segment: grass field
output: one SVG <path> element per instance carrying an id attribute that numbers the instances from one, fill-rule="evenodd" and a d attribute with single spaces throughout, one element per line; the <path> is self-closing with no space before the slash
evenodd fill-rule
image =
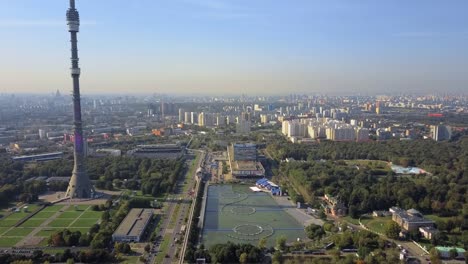
<path id="1" fill-rule="evenodd" d="M 361 222 L 367 227 L 371 230 L 379 233 L 384 234 L 385 232 L 385 227 L 388 223 L 392 222 L 392 218 L 390 216 L 388 217 L 381 217 L 367 218 L 361 219 Z"/>
<path id="2" fill-rule="evenodd" d="M 0 227 L 0 235 L 1 235 L 10 228 L 6 227 Z"/>
<path id="3" fill-rule="evenodd" d="M 141 257 L 139 256 L 124 256 L 122 260 L 122 261 L 118 262 L 121 264 L 138 264 L 143 262 L 140 262 L 139 258 Z"/>
<path id="4" fill-rule="evenodd" d="M 355 225 L 359 225 L 359 219 L 355 219 L 349 216 L 345 216 L 347 217 L 343 217 L 344 220 L 350 223 Z"/>
<path id="5" fill-rule="evenodd" d="M 18 228 L 14 228 L 4 234 L 4 236 L 26 236 L 32 232 L 33 230 L 33 228 L 28 228 L 16 227 Z"/>
<path id="6" fill-rule="evenodd" d="M 10 237 L 2 236 L 0 239 L 0 247 L 13 247 L 17 243 L 23 239 L 24 238 L 20 236 Z"/>
<path id="7" fill-rule="evenodd" d="M 250 243 L 256 245 L 261 238 L 266 238 L 269 246 L 275 245 L 276 237 L 284 235 L 290 243 L 298 238 L 305 239 L 306 237 L 303 226 L 277 205 L 273 198 L 268 193 L 254 193 L 249 190 L 248 186 L 244 185 L 214 185 L 209 187 L 205 216 L 205 221 L 203 233 L 203 242 L 207 247 L 217 243 L 224 243 L 228 241 L 239 243 Z"/>
<path id="8" fill-rule="evenodd" d="M 30 214 L 37 206 L 28 204 L 29 212 L 16 212 L 7 217 L 0 219 L 0 246 L 7 247 L 16 246 L 14 245 L 29 235 L 36 229 L 35 237 L 41 237 L 46 240 L 53 233 L 67 228 L 71 231 L 80 231 L 82 234 L 88 232 L 91 226 L 98 222 L 103 212 L 92 211 L 90 205 L 80 205 L 75 208 L 75 206 L 59 205 L 48 206 L 29 219 L 20 226 L 13 228 L 14 225 L 19 221 Z M 43 240 L 40 244 L 42 246 L 46 246 L 48 242 Z M 54 219 L 49 223 L 47 223 L 52 216 L 58 216 Z"/>

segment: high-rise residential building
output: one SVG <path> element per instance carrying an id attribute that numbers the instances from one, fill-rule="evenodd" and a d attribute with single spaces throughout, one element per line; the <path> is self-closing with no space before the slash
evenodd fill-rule
<path id="1" fill-rule="evenodd" d="M 199 113 L 198 118 L 198 125 L 202 127 L 206 126 L 206 122 L 207 116 L 204 112 L 200 112 L 202 113 Z"/>
<path id="2" fill-rule="evenodd" d="M 184 123 L 186 124 L 190 124 L 191 122 L 191 112 L 185 112 L 184 115 Z"/>
<path id="3" fill-rule="evenodd" d="M 222 115 L 218 114 L 216 116 L 216 124 L 218 127 L 223 126 L 226 124 L 226 117 Z"/>
<path id="4" fill-rule="evenodd" d="M 450 139 L 452 134 L 451 132 L 451 128 L 450 126 L 440 125 L 432 125 L 431 128 L 432 139 L 436 141 L 441 141 L 448 140 Z"/>
<path id="5" fill-rule="evenodd" d="M 42 139 L 47 139 L 47 135 L 46 130 L 42 129 L 39 129 L 38 131 L 39 137 L 42 141 Z"/>
<path id="6" fill-rule="evenodd" d="M 269 115 L 265 114 L 261 114 L 263 115 L 260 115 L 261 123 L 263 124 L 267 124 L 270 120 Z"/>
<path id="7" fill-rule="evenodd" d="M 179 123 L 180 123 L 184 122 L 184 118 L 185 110 L 181 108 L 179 108 Z"/>
<path id="8" fill-rule="evenodd" d="M 191 112 L 191 122 L 189 123 L 194 124 L 198 124 L 198 113 L 196 112 Z"/>
<path id="9" fill-rule="evenodd" d="M 66 193 L 66 197 L 75 198 L 93 198 L 95 192 L 87 173 L 86 174 L 85 161 L 85 152 L 84 139 L 82 127 L 81 113 L 80 90 L 79 84 L 80 70 L 78 63 L 77 33 L 79 32 L 79 25 L 80 25 L 78 12 L 75 7 L 75 0 L 70 0 L 70 6 L 67 12 L 67 22 L 71 38 L 71 52 L 72 54 L 71 59 L 72 65 L 71 70 L 71 74 L 73 81 L 73 97 L 74 119 L 74 166 L 69 184 Z"/>
<path id="10" fill-rule="evenodd" d="M 282 124 L 282 134 L 287 136 L 288 134 L 289 129 L 290 121 L 283 121 Z"/>
<path id="11" fill-rule="evenodd" d="M 241 134 L 245 134 L 250 133 L 251 129 L 251 122 L 249 121 L 243 120 L 239 120 L 239 121 L 236 125 L 236 133 Z"/>
<path id="12" fill-rule="evenodd" d="M 356 133 L 356 141 L 368 141 L 369 139 L 369 130 L 365 128 L 356 127 L 355 129 Z"/>

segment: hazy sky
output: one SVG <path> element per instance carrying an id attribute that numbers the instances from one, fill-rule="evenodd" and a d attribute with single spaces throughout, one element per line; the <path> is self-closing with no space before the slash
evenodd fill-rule
<path id="1" fill-rule="evenodd" d="M 229 93 L 233 94 L 288 93 L 292 92 L 329 93 L 435 92 L 468 91 L 468 0 L 435 1 L 429 0 L 346 0 L 340 1 L 322 0 L 76 0 L 82 24 L 78 37 L 82 93 L 122 92 L 167 93 Z M 71 90 L 71 79 L 69 73 L 70 44 L 65 19 L 68 0 L 0 0 L 0 92 L 52 92 L 59 88 L 64 94 Z"/>

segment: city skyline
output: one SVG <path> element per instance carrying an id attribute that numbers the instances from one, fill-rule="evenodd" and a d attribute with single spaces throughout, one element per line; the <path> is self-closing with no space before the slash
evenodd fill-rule
<path id="1" fill-rule="evenodd" d="M 468 18 L 464 14 L 468 3 L 454 0 L 450 4 L 431 1 L 397 2 L 378 4 L 367 1 L 352 4 L 344 1 L 297 1 L 294 5 L 264 1 L 224 1 L 202 0 L 152 1 L 111 1 L 92 1 L 81 0 L 76 3 L 82 12 L 81 55 L 86 74 L 82 78 L 83 94 L 109 93 L 232 94 L 342 93 L 347 94 L 357 93 L 368 94 L 412 92 L 417 93 L 445 92 L 449 93 L 466 91 L 468 79 L 468 29 Z M 2 0 L 0 4 L 0 31 L 5 37 L 0 46 L 0 70 L 5 74 L 0 83 L 0 93 L 49 93 L 58 89 L 64 94 L 68 90 L 67 65 L 68 51 L 61 40 L 65 38 L 63 12 L 69 1 L 16 1 Z"/>

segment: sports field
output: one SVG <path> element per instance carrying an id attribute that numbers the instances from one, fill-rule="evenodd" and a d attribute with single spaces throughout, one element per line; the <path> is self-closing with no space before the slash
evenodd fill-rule
<path id="1" fill-rule="evenodd" d="M 266 193 L 252 193 L 246 185 L 213 185 L 208 187 L 208 193 L 203 232 L 203 243 L 208 247 L 217 243 L 223 243 L 230 241 L 237 243 L 250 243 L 256 245 L 261 238 L 267 238 L 267 246 L 274 246 L 277 237 L 281 236 L 285 236 L 289 242 L 297 241 L 297 238 L 305 239 L 306 235 L 304 231 L 303 226 L 299 223 L 280 207 L 270 195 Z"/>
<path id="2" fill-rule="evenodd" d="M 53 205 L 45 208 L 17 227 L 12 227 L 22 219 L 30 214 L 37 207 L 31 206 L 30 212 L 16 212 L 7 217 L 0 219 L 0 247 L 7 247 L 27 245 L 30 246 L 35 245 L 46 246 L 48 237 L 55 232 L 65 229 L 72 231 L 79 231 L 86 234 L 92 225 L 97 223 L 101 217 L 102 212 L 92 211 L 90 205 L 81 205 L 77 206 L 69 205 Z"/>

